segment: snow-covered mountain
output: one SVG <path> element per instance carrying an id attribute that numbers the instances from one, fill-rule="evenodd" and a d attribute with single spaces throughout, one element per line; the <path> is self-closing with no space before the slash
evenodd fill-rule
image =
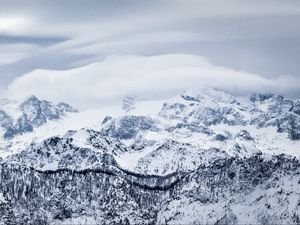
<path id="1" fill-rule="evenodd" d="M 1 135 L 6 139 L 10 139 L 17 135 L 24 134 L 22 133 L 32 132 L 34 128 L 42 126 L 50 120 L 58 120 L 68 112 L 77 112 L 77 110 L 65 103 L 61 102 L 56 105 L 48 101 L 40 100 L 36 96 L 31 96 L 19 102 L 5 100 L 0 101 L 0 127 L 2 130 Z"/>
<path id="2" fill-rule="evenodd" d="M 190 91 L 162 102 L 137 102 L 133 110 L 129 111 L 125 115 L 115 118 L 106 118 L 100 130 L 103 134 L 120 140 L 133 149 L 128 152 L 123 161 L 122 156 L 118 159 L 120 164 L 125 163 L 129 158 L 138 157 L 135 165 L 129 164 L 130 169 L 139 169 L 148 167 L 150 173 L 158 173 L 163 174 L 176 171 L 178 165 L 191 169 L 198 165 L 201 160 L 199 155 L 206 151 L 210 152 L 214 149 L 221 150 L 229 156 L 242 157 L 247 157 L 259 154 L 265 154 L 270 155 L 283 153 L 299 157 L 300 115 L 298 111 L 299 100 L 289 100 L 277 95 L 265 94 L 253 94 L 247 99 L 238 100 L 231 95 L 211 89 L 206 88 L 199 91 Z M 149 106 L 158 110 L 147 114 Z M 164 165 L 168 162 L 172 167 Z M 141 113 L 143 107 L 146 113 Z M 185 156 L 183 161 L 180 155 Z M 174 164 L 174 160 L 179 161 Z"/>
<path id="3" fill-rule="evenodd" d="M 204 88 L 197 90 L 192 90 L 171 98 L 162 100 L 148 100 L 127 96 L 118 112 L 115 108 L 97 111 L 75 112 L 74 108 L 64 103 L 55 104 L 32 97 L 20 103 L 2 100 L 0 107 L 4 113 L 0 117 L 0 123 L 5 135 L 10 126 L 17 131 L 14 135 L 3 137 L 1 146 L 0 173 L 0 223 L 57 224 L 101 224 L 106 223 L 149 224 L 300 224 L 300 160 L 300 100 L 291 100 L 275 94 L 261 94 L 255 93 L 248 97 L 235 97 L 227 93 L 208 88 Z M 33 128 L 26 130 L 24 123 Z M 27 121 L 18 125 L 18 121 Z"/>

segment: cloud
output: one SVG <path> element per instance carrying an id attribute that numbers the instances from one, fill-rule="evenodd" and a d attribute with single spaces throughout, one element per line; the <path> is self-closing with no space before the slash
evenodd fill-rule
<path id="1" fill-rule="evenodd" d="M 110 55 L 153 55 L 178 53 L 203 55 L 216 64 L 249 71 L 267 76 L 276 76 L 286 73 L 297 76 L 300 67 L 298 61 L 299 55 L 300 37 L 300 2 L 291 0 L 279 1 L 229 0 L 223 3 L 217 0 L 163 0 L 143 1 L 135 0 L 121 1 L 117 0 L 105 1 L 90 0 L 83 3 L 79 0 L 67 1 L 54 0 L 50 1 L 43 1 L 38 4 L 34 1 L 29 1 L 25 4 L 18 0 L 2 0 L 0 11 L 0 47 L 15 44 L 30 44 L 32 48 L 8 50 L 4 54 L 9 55 L 10 60 L 2 61 L 0 67 L 0 90 L 6 86 L 16 77 L 35 69 L 68 69 L 96 62 Z"/>
<path id="2" fill-rule="evenodd" d="M 13 62 L 15 62 L 25 57 L 25 54 L 19 53 L 13 53 L 9 52 L 11 53 L 0 53 L 0 66 L 2 65 L 9 64 Z"/>
<path id="3" fill-rule="evenodd" d="M 144 98 L 165 98 L 184 91 L 188 89 L 200 87 L 204 85 L 209 86 L 223 90 L 229 91 L 235 94 L 246 94 L 253 91 L 272 92 L 279 92 L 285 94 L 293 93 L 299 96 L 299 87 L 300 79 L 295 77 L 283 76 L 271 79 L 268 79 L 258 75 L 213 65 L 204 58 L 199 56 L 186 54 L 167 54 L 169 55 L 147 56 L 111 56 L 100 62 L 69 70 L 54 71 L 50 70 L 36 70 L 17 78 L 10 84 L 5 93 L 6 96 L 12 98 L 22 98 L 30 94 L 34 94 L 42 98 L 57 101 L 65 101 L 80 108 L 91 108 L 111 104 L 119 103 L 125 95 L 137 95 Z"/>
<path id="4" fill-rule="evenodd" d="M 32 22 L 30 18 L 23 16 L 6 16 L 4 17 L 0 17 L 0 33 L 6 33 L 15 34 L 21 32 L 22 32 L 32 25 Z"/>

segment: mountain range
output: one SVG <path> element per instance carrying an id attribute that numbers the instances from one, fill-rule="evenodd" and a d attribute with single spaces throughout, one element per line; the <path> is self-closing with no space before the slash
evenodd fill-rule
<path id="1" fill-rule="evenodd" d="M 269 93 L 254 93 L 249 96 L 239 97 L 210 88 L 194 89 L 168 99 L 156 100 L 149 100 L 127 95 L 119 109 L 108 108 L 80 111 L 66 103 L 55 104 L 49 101 L 39 100 L 35 95 L 19 101 L 3 99 L 0 103 L 0 224 L 109 224 L 113 223 L 130 224 L 300 224 L 300 99 L 287 99 L 280 95 Z"/>

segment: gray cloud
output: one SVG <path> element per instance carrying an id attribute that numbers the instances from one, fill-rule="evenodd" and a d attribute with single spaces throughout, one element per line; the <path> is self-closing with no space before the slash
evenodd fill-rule
<path id="1" fill-rule="evenodd" d="M 8 44 L 12 44 L 16 43 L 21 44 L 32 44 L 40 46 L 47 46 L 51 45 L 68 40 L 68 38 L 64 37 L 58 37 L 44 36 L 46 37 L 38 36 L 24 36 L 20 35 L 16 36 L 10 35 L 0 35 L 0 43 L 3 45 Z"/>
<path id="2" fill-rule="evenodd" d="M 203 56 L 216 65 L 250 72 L 268 78 L 274 78 L 287 75 L 298 78 L 300 69 L 299 61 L 300 57 L 300 2 L 291 0 L 284 1 L 274 0 L 251 1 L 230 0 L 225 2 L 210 0 L 177 0 L 143 1 L 137 0 L 121 1 L 117 0 L 103 1 L 92 0 L 88 1 L 67 1 L 55 0 L 51 1 L 21 0 L 6 1 L 2 0 L 0 14 L 0 56 L 6 56 L 4 60 L 0 60 L 0 90 L 4 91 L 9 84 L 17 77 L 36 69 L 69 69 L 100 61 L 111 55 L 128 55 L 132 54 L 147 56 L 177 53 L 199 55 Z"/>

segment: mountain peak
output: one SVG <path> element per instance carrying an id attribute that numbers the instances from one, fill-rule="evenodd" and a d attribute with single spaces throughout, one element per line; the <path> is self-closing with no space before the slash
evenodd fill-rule
<path id="1" fill-rule="evenodd" d="M 284 98 L 284 97 L 280 95 L 276 95 L 272 93 L 261 93 L 255 92 L 251 94 L 249 98 L 251 102 L 263 102 L 269 99 L 274 98 L 278 100 L 283 100 Z"/>
<path id="2" fill-rule="evenodd" d="M 200 88 L 188 90 L 184 92 L 185 93 L 180 96 L 186 100 L 199 101 L 197 102 L 205 101 L 209 100 L 216 103 L 225 102 L 229 102 L 227 103 L 234 102 L 235 102 L 235 100 L 233 96 L 229 94 L 219 90 L 213 89 L 215 88 L 205 87 L 200 87 Z"/>
<path id="3" fill-rule="evenodd" d="M 35 95 L 31 95 L 18 102 L 9 102 L 1 107 L 2 112 L 1 114 L 5 121 L 0 123 L 0 127 L 4 128 L 4 132 L 3 136 L 10 139 L 17 135 L 33 131 L 34 128 L 40 126 L 44 124 L 48 121 L 58 119 L 65 115 L 65 113 L 70 112 L 77 112 L 77 110 L 65 103 L 60 103 L 57 105 L 51 102 L 43 100 L 39 100 Z"/>
<path id="4" fill-rule="evenodd" d="M 30 102 L 35 101 L 33 102 L 39 101 L 38 97 L 37 97 L 34 95 L 30 95 L 26 97 L 21 100 L 22 103 L 26 102 Z"/>

